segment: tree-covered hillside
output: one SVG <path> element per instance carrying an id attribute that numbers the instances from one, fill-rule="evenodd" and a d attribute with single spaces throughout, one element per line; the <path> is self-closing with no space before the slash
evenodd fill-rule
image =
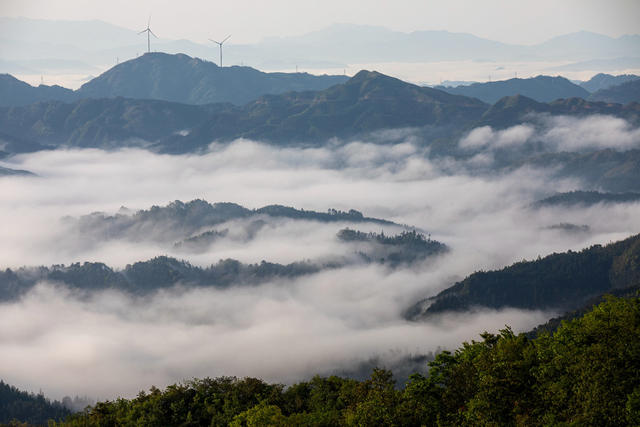
<path id="1" fill-rule="evenodd" d="M 59 420 L 64 418 L 71 414 L 70 410 L 66 408 L 58 401 L 51 401 L 42 394 L 35 394 L 22 391 L 0 380 L 0 425 L 7 424 L 14 420 L 33 425 L 46 425 L 48 420 Z"/>
<path id="2" fill-rule="evenodd" d="M 508 307 L 528 309 L 559 309 L 564 311 L 579 308 L 589 299 L 615 289 L 622 289 L 640 284 L 640 234 L 605 246 L 596 245 L 578 252 L 555 253 L 533 261 L 522 261 L 497 271 L 479 271 L 432 297 L 419 302 L 408 311 L 407 316 L 415 319 L 429 317 L 448 311 L 465 311 L 475 308 L 487 308 L 498 309 Z"/>
<path id="3" fill-rule="evenodd" d="M 558 99 L 579 97 L 585 99 L 589 96 L 589 92 L 585 89 L 575 84 L 563 77 L 559 77 L 543 76 L 541 75 L 536 77 L 524 79 L 516 78 L 500 81 L 473 84 L 454 87 L 437 87 L 437 88 L 453 94 L 477 98 L 489 104 L 493 104 L 503 97 L 507 96 L 522 95 L 533 99 L 539 102 L 550 102 Z"/>
<path id="4" fill-rule="evenodd" d="M 166 256 L 161 256 L 127 265 L 123 270 L 114 269 L 100 262 L 88 262 L 65 265 L 42 266 L 0 270 L 0 302 L 15 300 L 25 294 L 40 282 L 56 283 L 87 292 L 113 289 L 135 295 L 145 295 L 174 286 L 226 288 L 230 286 L 250 286 L 276 279 L 289 279 L 312 274 L 328 269 L 334 269 L 359 264 L 379 263 L 394 268 L 419 262 L 447 251 L 446 245 L 415 232 L 405 232 L 393 237 L 348 230 L 367 237 L 351 254 L 324 258 L 320 261 L 307 260 L 285 264 L 263 261 L 252 264 L 243 263 L 234 259 L 223 259 L 207 267 L 195 266 L 186 261 Z M 211 238 L 215 233 L 196 236 L 196 240 Z M 338 235 L 338 240 L 344 242 L 344 229 Z M 192 240 L 187 239 L 179 245 L 194 244 Z"/>
<path id="5" fill-rule="evenodd" d="M 226 377 L 188 381 L 170 386 L 163 390 L 153 387 L 147 392 L 140 392 L 136 398 L 101 402 L 81 413 L 75 414 L 56 426 L 207 426 L 211 425 L 252 426 L 278 425 L 285 426 L 374 426 L 416 426 L 427 425 L 450 426 L 531 426 L 554 425 L 632 426 L 640 424 L 640 297 L 624 299 L 611 297 L 580 318 L 566 322 L 552 335 L 545 333 L 532 340 L 524 334 L 515 334 L 507 327 L 498 334 L 482 333 L 481 340 L 465 343 L 453 352 L 443 351 L 432 361 L 427 375 L 413 374 L 403 388 L 398 388 L 390 371 L 376 368 L 368 380 L 359 381 L 337 377 L 318 377 L 286 387 L 279 384 L 269 384 L 259 379 Z"/>

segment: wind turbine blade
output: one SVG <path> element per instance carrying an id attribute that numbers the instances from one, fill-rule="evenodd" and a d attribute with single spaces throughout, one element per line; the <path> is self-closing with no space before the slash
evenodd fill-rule
<path id="1" fill-rule="evenodd" d="M 153 31 L 149 29 L 149 31 L 155 38 L 159 38 L 153 33 Z"/>
<path id="2" fill-rule="evenodd" d="M 150 26 L 151 16 L 150 14 L 148 21 L 148 29 Z"/>
<path id="3" fill-rule="evenodd" d="M 208 39 L 211 41 L 217 44 L 221 44 L 219 42 L 212 39 Z"/>
<path id="4" fill-rule="evenodd" d="M 147 29 L 143 30 L 137 33 L 140 34 L 141 34 L 147 31 Z"/>
<path id="5" fill-rule="evenodd" d="M 231 35 L 227 36 L 221 43 L 221 44 L 227 41 L 231 36 Z"/>

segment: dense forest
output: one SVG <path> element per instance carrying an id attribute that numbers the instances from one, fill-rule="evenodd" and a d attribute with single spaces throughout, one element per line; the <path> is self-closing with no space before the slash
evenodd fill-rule
<path id="1" fill-rule="evenodd" d="M 424 235 L 415 231 L 405 231 L 397 235 L 385 236 L 384 232 L 378 233 L 366 233 L 347 228 L 339 231 L 337 236 L 341 241 L 348 242 L 361 242 L 366 244 L 365 251 L 358 252 L 366 261 L 371 262 L 375 261 L 395 267 L 401 264 L 409 264 L 423 260 L 429 256 L 436 255 L 448 251 L 447 246 Z M 373 244 L 377 245 L 379 250 L 374 250 L 370 245 Z"/>
<path id="2" fill-rule="evenodd" d="M 169 386 L 163 390 L 153 387 L 147 392 L 141 391 L 136 398 L 101 402 L 54 425 L 59 426 L 194 426 L 227 425 L 237 426 L 296 425 L 333 426 L 337 425 L 470 426 L 519 426 L 566 425 L 631 426 L 640 424 L 640 297 L 620 298 L 611 296 L 579 318 L 563 322 L 555 333 L 542 332 L 532 340 L 525 334 L 515 334 L 508 326 L 497 334 L 481 333 L 481 340 L 465 343 L 453 352 L 443 351 L 432 361 L 427 375 L 415 374 L 400 388 L 391 371 L 375 368 L 368 380 L 360 381 L 337 377 L 317 377 L 286 387 L 280 384 L 270 384 L 258 379 L 229 377 L 197 379 Z"/>
<path id="3" fill-rule="evenodd" d="M 565 311 L 579 308 L 589 299 L 616 289 L 623 289 L 640 284 L 640 235 L 636 235 L 624 240 L 604 246 L 596 245 L 578 252 L 555 253 L 533 261 L 522 261 L 497 271 L 479 271 L 430 298 L 421 301 L 408 310 L 406 317 L 416 319 L 430 317 L 446 311 L 465 311 L 475 308 L 487 308 L 498 309 L 506 307 L 513 307 L 527 309 L 559 309 Z"/>
<path id="4" fill-rule="evenodd" d="M 45 425 L 49 419 L 57 420 L 62 419 L 71 414 L 71 411 L 64 406 L 61 402 L 55 401 L 51 401 L 42 394 L 35 394 L 22 391 L 0 380 L 0 424 L 8 424 L 14 420 L 33 425 Z"/>
<path id="5" fill-rule="evenodd" d="M 186 261 L 166 256 L 159 256 L 152 259 L 128 264 L 123 270 L 117 270 L 99 262 L 88 262 L 65 265 L 42 266 L 0 270 L 0 301 L 10 301 L 19 298 L 41 281 L 63 284 L 70 288 L 88 291 L 115 289 L 134 295 L 145 295 L 178 285 L 188 287 L 213 287 L 222 288 L 241 285 L 255 285 L 278 278 L 289 279 L 356 264 L 378 263 L 393 268 L 418 262 L 447 251 L 447 246 L 414 231 L 389 236 L 346 229 L 337 234 L 338 241 L 351 242 L 347 236 L 362 236 L 358 241 L 363 244 L 355 248 L 352 256 L 339 256 L 316 262 L 308 260 L 283 264 L 265 261 L 249 264 L 233 259 L 223 259 L 207 267 L 196 266 Z M 204 240 L 218 238 L 222 233 L 209 232 L 184 241 L 179 245 L 197 245 Z"/>
<path id="6" fill-rule="evenodd" d="M 360 223 L 371 223 L 385 225 L 397 225 L 390 221 L 365 216 L 360 212 L 352 209 L 347 212 L 329 208 L 327 212 L 312 211 L 279 205 L 270 205 L 255 209 L 249 209 L 237 204 L 225 202 L 211 203 L 197 198 L 185 203 L 177 200 L 165 206 L 157 206 L 133 212 L 123 207 L 120 212 L 113 215 L 98 212 L 76 218 L 68 217 L 64 219 L 74 232 L 80 234 L 84 237 L 101 241 L 121 238 L 138 241 L 144 240 L 169 241 L 177 240 L 178 246 L 184 240 L 195 238 L 188 244 L 198 240 L 207 241 L 225 234 L 225 230 L 202 230 L 234 220 L 246 220 L 248 240 L 263 225 L 266 218 L 312 221 L 327 223 L 337 222 Z"/>

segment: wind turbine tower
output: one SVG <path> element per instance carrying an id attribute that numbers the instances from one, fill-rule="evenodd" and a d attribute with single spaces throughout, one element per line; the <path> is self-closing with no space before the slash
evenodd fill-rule
<path id="1" fill-rule="evenodd" d="M 148 53 L 150 53 L 150 35 L 152 35 L 157 38 L 158 38 L 152 31 L 150 28 L 150 23 L 151 17 L 150 15 L 148 22 L 147 28 L 139 32 L 138 34 L 147 33 L 148 43 Z"/>
<path id="2" fill-rule="evenodd" d="M 223 66 L 222 59 L 222 50 L 223 44 L 232 36 L 230 35 L 220 42 L 217 41 L 212 39 L 209 39 L 210 41 L 215 43 L 219 45 L 220 57 L 220 61 L 219 66 L 221 67 Z"/>

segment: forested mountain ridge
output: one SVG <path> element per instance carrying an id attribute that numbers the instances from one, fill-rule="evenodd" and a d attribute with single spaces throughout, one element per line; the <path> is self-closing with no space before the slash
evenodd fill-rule
<path id="1" fill-rule="evenodd" d="M 413 374 L 402 388 L 397 388 L 391 371 L 376 368 L 366 381 L 320 376 L 286 387 L 280 384 L 270 384 L 258 379 L 229 377 L 197 379 L 170 386 L 163 390 L 153 387 L 148 392 L 142 391 L 134 398 L 101 402 L 83 412 L 72 416 L 57 426 L 125 425 L 130 420 L 149 425 L 178 426 L 241 425 L 313 425 L 317 426 L 392 425 L 436 425 L 449 426 L 472 425 L 556 425 L 565 424 L 611 426 L 634 426 L 640 422 L 640 298 L 619 299 L 611 297 L 579 318 L 563 323 L 553 335 L 547 333 L 531 340 L 524 334 L 516 335 L 507 327 L 498 334 L 482 333 L 481 340 L 465 343 L 454 352 L 443 351 L 432 361 L 427 375 Z"/>
<path id="2" fill-rule="evenodd" d="M 313 75 L 306 73 L 268 73 L 244 66 L 220 67 L 214 63 L 182 54 L 171 54 L 152 52 L 119 64 L 87 82 L 75 91 L 58 86 L 48 86 L 42 85 L 34 87 L 8 74 L 0 74 L 0 106 L 23 106 L 42 101 L 56 101 L 71 102 L 91 98 L 108 98 L 123 97 L 135 99 L 150 99 L 198 105 L 217 103 L 230 103 L 241 106 L 266 94 L 279 94 L 292 91 L 322 90 L 349 79 L 345 76 Z"/>
<path id="3" fill-rule="evenodd" d="M 630 74 L 616 75 L 616 76 L 608 74 L 603 73 L 599 73 L 594 76 L 589 80 L 580 84 L 580 86 L 592 93 L 596 92 L 602 89 L 606 89 L 610 87 L 619 85 L 626 82 L 639 79 L 640 77 L 636 75 Z"/>
<path id="4" fill-rule="evenodd" d="M 563 77 L 539 76 L 532 78 L 515 78 L 501 81 L 478 83 L 454 87 L 444 87 L 438 86 L 437 88 L 452 94 L 460 95 L 477 98 L 489 104 L 493 104 L 502 98 L 508 96 L 522 95 L 540 102 L 550 102 L 559 99 L 573 98 L 577 97 L 586 99 L 590 94 L 587 90 L 571 82 Z"/>
<path id="5" fill-rule="evenodd" d="M 579 98 L 559 100 L 546 105 L 520 95 L 503 98 L 491 106 L 477 100 L 407 83 L 375 72 L 362 71 L 345 83 L 320 91 L 295 92 L 264 96 L 241 107 L 226 104 L 190 105 L 158 100 L 136 100 L 123 98 L 85 99 L 68 104 L 57 101 L 42 102 L 22 107 L 0 107 L 0 127 L 7 138 L 22 142 L 11 148 L 13 152 L 35 151 L 44 146 L 55 146 L 113 148 L 125 146 L 136 146 L 169 153 L 185 153 L 205 149 L 212 141 L 228 141 L 243 137 L 283 144 L 303 145 L 327 140 L 333 137 L 350 138 L 384 129 L 415 127 L 442 128 L 444 138 L 459 138 L 464 130 L 484 125 L 502 128 L 521 123 L 529 113 L 543 113 L 578 116 L 604 114 L 624 118 L 634 125 L 640 124 L 640 104 L 633 103 L 625 105 L 586 101 Z"/>
<path id="6" fill-rule="evenodd" d="M 282 144 L 295 140 L 301 143 L 328 139 L 335 136 L 344 137 L 387 128 L 468 123 L 480 118 L 487 106 L 478 100 L 452 95 L 433 89 L 420 87 L 374 72 L 362 71 L 347 82 L 318 92 L 290 92 L 285 94 L 264 96 L 242 107 L 225 104 L 212 104 L 199 106 L 152 100 L 137 100 L 118 98 L 82 100 L 67 104 L 56 101 L 43 102 L 23 107 L 0 108 L 0 126 L 8 136 L 36 143 L 72 146 L 109 148 L 125 145 L 135 145 L 171 153 L 193 152 L 207 147 L 214 140 L 227 141 L 244 137 L 276 142 Z"/>
<path id="7" fill-rule="evenodd" d="M 478 126 L 489 125 L 496 128 L 505 128 L 521 122 L 526 116 L 533 113 L 538 114 L 563 115 L 582 117 L 595 114 L 604 115 L 609 115 L 623 118 L 634 126 L 640 125 L 640 103 L 623 104 L 589 101 L 579 98 L 559 99 L 549 103 L 541 103 L 522 95 L 515 95 L 502 98 L 488 108 L 476 125 Z"/>
<path id="8" fill-rule="evenodd" d="M 448 311 L 457 312 L 485 308 L 498 309 L 509 307 L 528 309 L 554 309 L 566 311 L 581 307 L 588 299 L 605 293 L 611 290 L 640 285 L 640 234 L 605 246 L 596 245 L 578 252 L 555 253 L 533 261 L 523 261 L 496 271 L 478 271 L 436 295 L 419 302 L 407 311 L 407 317 L 414 319 L 428 318 Z"/>
<path id="9" fill-rule="evenodd" d="M 143 99 L 153 99 L 192 104 L 228 103 L 243 105 L 265 94 L 277 94 L 294 91 L 322 90 L 349 79 L 345 76 L 317 76 L 305 73 L 265 73 L 250 67 L 240 66 L 220 67 L 214 63 L 182 54 L 171 54 L 152 52 L 119 64 L 86 83 L 75 92 L 78 98 L 92 98 L 123 97 Z"/>
<path id="10" fill-rule="evenodd" d="M 606 102 L 609 103 L 618 103 L 625 104 L 633 102 L 640 103 L 640 79 L 634 79 L 618 85 L 599 90 L 589 96 L 589 100 Z"/>
<path id="11" fill-rule="evenodd" d="M 47 425 L 48 420 L 59 420 L 63 419 L 71 414 L 70 410 L 63 406 L 61 402 L 55 401 L 51 401 L 42 394 L 35 394 L 22 391 L 6 383 L 0 379 L 0 425 L 23 425 L 21 424 L 10 424 L 14 420 L 31 425 Z"/>
<path id="12" fill-rule="evenodd" d="M 0 271 L 0 301 L 13 301 L 24 295 L 40 282 L 57 283 L 73 289 L 89 292 L 113 289 L 133 295 L 148 295 L 160 290 L 176 286 L 189 287 L 211 287 L 221 289 L 233 286 L 251 286 L 277 279 L 290 279 L 312 274 L 329 269 L 335 269 L 353 265 L 375 263 L 387 266 L 392 269 L 420 262 L 430 257 L 445 253 L 448 249 L 445 245 L 414 231 L 388 236 L 372 233 L 363 233 L 349 229 L 342 229 L 336 237 L 347 245 L 354 241 L 345 236 L 364 236 L 348 255 L 328 257 L 319 261 L 307 260 L 285 264 L 263 261 L 253 264 L 246 264 L 233 259 L 223 259 L 207 267 L 195 266 L 186 261 L 166 256 L 159 256 L 149 260 L 126 265 L 125 269 L 117 270 L 99 262 L 89 262 L 61 265 L 30 267 Z M 188 240 L 180 244 L 189 244 Z"/>
<path id="13" fill-rule="evenodd" d="M 120 238 L 139 240 L 183 240 L 211 230 L 211 228 L 233 220 L 246 220 L 250 228 L 257 229 L 265 224 L 261 221 L 268 218 L 313 221 L 328 223 L 344 222 L 349 223 L 370 223 L 395 226 L 400 226 L 388 220 L 367 217 L 357 210 L 341 211 L 329 208 L 327 212 L 319 212 L 278 205 L 270 205 L 255 209 L 249 209 L 235 203 L 225 202 L 209 203 L 199 198 L 185 203 L 177 200 L 165 206 L 154 206 L 131 213 L 125 208 L 113 215 L 97 212 L 76 218 L 68 217 L 62 219 L 81 235 L 105 241 Z"/>
<path id="14" fill-rule="evenodd" d="M 25 106 L 37 102 L 47 100 L 55 100 L 69 102 L 74 101 L 76 97 L 75 93 L 71 90 L 56 85 L 52 86 L 41 85 L 37 87 L 32 86 L 16 78 L 9 74 L 0 74 L 0 107 L 17 106 Z"/>
<path id="15" fill-rule="evenodd" d="M 486 109 L 486 105 L 480 101 L 450 94 L 434 89 L 417 86 L 376 72 L 361 71 L 345 83 L 317 92 L 294 92 L 277 96 L 273 95 L 265 96 L 243 107 L 242 111 L 228 111 L 214 116 L 208 121 L 182 138 L 174 138 L 176 144 L 191 146 L 199 139 L 217 139 L 228 140 L 241 137 L 284 143 L 295 141 L 325 141 L 332 137 L 349 137 L 381 129 L 447 125 L 473 122 L 479 118 Z"/>

